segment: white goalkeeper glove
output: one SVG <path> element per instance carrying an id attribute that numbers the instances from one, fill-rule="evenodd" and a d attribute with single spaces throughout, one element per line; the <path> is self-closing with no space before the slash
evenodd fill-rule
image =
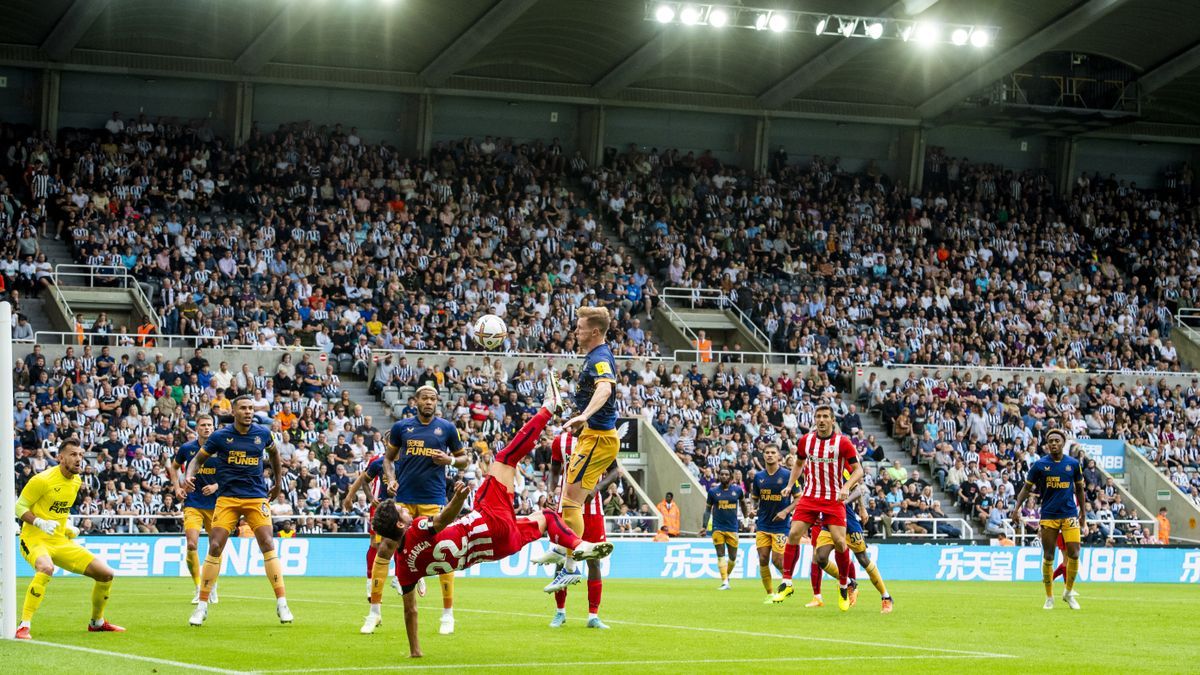
<path id="1" fill-rule="evenodd" d="M 79 536 L 80 532 L 78 528 L 67 523 L 64 527 L 64 532 L 65 536 L 69 539 L 73 539 Z"/>
<path id="2" fill-rule="evenodd" d="M 34 526 L 40 529 L 48 535 L 54 535 L 59 525 L 57 521 L 48 520 L 39 518 L 35 518 L 33 522 Z"/>

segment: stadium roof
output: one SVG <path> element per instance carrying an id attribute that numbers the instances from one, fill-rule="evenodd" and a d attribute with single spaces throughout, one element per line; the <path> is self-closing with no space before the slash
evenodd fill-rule
<path id="1" fill-rule="evenodd" d="M 647 20 L 644 0 L 6 0 L 0 31 L 0 64 L 74 70 L 304 84 L 402 91 L 436 91 L 510 97 L 719 110 L 756 114 L 833 116 L 905 123 L 934 119 L 1038 55 L 1053 50 L 1103 55 L 1131 66 L 1144 93 L 1141 124 L 1200 125 L 1200 2 L 1153 0 L 726 0 L 723 4 L 995 25 L 1001 29 L 994 44 L 983 50 L 942 45 L 924 51 L 899 40 L 844 39 L 803 32 L 775 32 L 660 24 Z"/>

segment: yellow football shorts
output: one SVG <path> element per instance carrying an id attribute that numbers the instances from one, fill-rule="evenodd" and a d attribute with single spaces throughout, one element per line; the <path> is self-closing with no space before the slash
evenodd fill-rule
<path id="1" fill-rule="evenodd" d="M 237 532 L 238 518 L 243 516 L 251 530 L 256 530 L 261 527 L 272 525 L 269 507 L 266 498 L 246 498 L 218 497 L 211 521 L 211 528 L 222 528 L 232 533 Z"/>
<path id="2" fill-rule="evenodd" d="M 862 533 L 858 532 L 853 532 L 846 535 L 848 548 L 855 553 L 863 553 L 867 551 L 867 547 Z M 828 530 L 822 529 L 818 537 L 814 547 L 819 549 L 825 546 L 834 546 L 834 542 L 832 537 Z"/>
<path id="3" fill-rule="evenodd" d="M 578 438 L 576 447 L 571 456 L 566 476 L 568 482 L 580 484 L 585 490 L 593 490 L 601 478 L 616 458 L 619 450 L 619 439 L 616 430 L 595 430 L 586 426 Z"/>
<path id="4" fill-rule="evenodd" d="M 207 532 L 211 530 L 214 511 L 189 507 L 183 508 L 183 516 L 184 530 L 197 530 Z"/>
<path id="5" fill-rule="evenodd" d="M 738 545 L 738 538 L 736 532 L 724 531 L 714 531 L 712 534 L 712 541 L 714 545 L 719 545 L 724 544 L 728 546 L 736 548 Z"/>
<path id="6" fill-rule="evenodd" d="M 84 547 L 62 535 L 46 535 L 40 531 L 33 533 L 23 531 L 20 536 L 20 549 L 22 555 L 32 568 L 39 557 L 48 556 L 54 565 L 76 574 L 83 574 L 96 556 Z"/>
<path id="7" fill-rule="evenodd" d="M 1063 538 L 1064 543 L 1080 543 L 1081 539 L 1079 520 L 1076 516 L 1072 518 L 1050 519 L 1044 519 L 1040 520 L 1040 527 L 1044 529 L 1055 530 L 1059 532 Z"/>
<path id="8" fill-rule="evenodd" d="M 760 531 L 756 533 L 756 538 L 755 540 L 756 548 L 760 549 L 770 547 L 773 553 L 783 554 L 788 535 L 784 534 L 769 533 Z"/>

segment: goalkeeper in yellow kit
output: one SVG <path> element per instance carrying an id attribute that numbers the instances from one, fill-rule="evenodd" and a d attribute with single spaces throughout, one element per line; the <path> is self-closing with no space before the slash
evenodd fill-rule
<path id="1" fill-rule="evenodd" d="M 30 622 L 42 601 L 56 565 L 71 572 L 94 578 L 91 620 L 87 628 L 89 632 L 124 632 L 124 628 L 109 623 L 103 618 L 115 572 L 102 560 L 98 559 L 89 551 L 71 540 L 78 535 L 78 530 L 66 521 L 75 502 L 82 481 L 79 475 L 83 462 L 83 450 L 77 442 L 68 439 L 59 449 L 59 466 L 42 471 L 31 479 L 21 492 L 15 513 L 22 522 L 20 537 L 20 552 L 36 573 L 25 596 L 21 622 L 15 635 L 16 639 L 30 639 Z"/>

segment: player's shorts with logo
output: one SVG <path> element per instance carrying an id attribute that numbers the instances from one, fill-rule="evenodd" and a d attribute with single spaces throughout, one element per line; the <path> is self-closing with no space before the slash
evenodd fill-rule
<path id="1" fill-rule="evenodd" d="M 212 525 L 214 514 L 214 510 L 200 509 L 186 506 L 183 510 L 183 516 L 184 530 L 197 530 L 208 531 Z"/>
<path id="2" fill-rule="evenodd" d="M 760 531 L 756 533 L 755 544 L 757 548 L 765 548 L 769 546 L 773 553 L 783 554 L 787 539 L 787 535 L 780 533 L 772 533 Z"/>
<path id="3" fill-rule="evenodd" d="M 714 545 L 719 545 L 724 544 L 733 547 L 738 547 L 738 538 L 736 532 L 726 531 L 715 531 L 712 532 L 712 541 Z"/>
<path id="4" fill-rule="evenodd" d="M 586 426 L 577 438 L 577 443 L 571 454 L 566 473 L 567 482 L 580 484 L 586 491 L 594 489 L 602 476 L 617 457 L 621 441 L 616 430 L 596 430 Z"/>
<path id="5" fill-rule="evenodd" d="M 513 495 L 501 482 L 492 476 L 488 476 L 475 494 L 473 508 L 478 513 L 492 540 L 492 554 L 487 556 L 487 560 L 499 560 L 515 553 L 531 542 L 541 538 L 542 532 L 537 522 L 527 519 L 517 520 L 513 507 Z M 479 528 L 479 523 L 471 529 Z"/>
<path id="6" fill-rule="evenodd" d="M 269 507 L 266 498 L 239 498 L 222 496 L 217 499 L 215 508 L 211 517 L 212 527 L 217 528 L 222 528 L 230 532 L 236 531 L 239 517 L 244 517 L 248 526 L 254 531 L 265 525 L 269 527 L 272 523 Z"/>
<path id="7" fill-rule="evenodd" d="M 48 556 L 55 566 L 76 574 L 83 574 L 96 556 L 84 547 L 62 535 L 48 535 L 35 528 L 23 527 L 20 536 L 20 552 L 32 568 L 39 557 Z"/>
<path id="8" fill-rule="evenodd" d="M 846 519 L 845 506 L 841 501 L 828 499 L 820 499 L 812 497 L 801 497 L 798 502 L 792 514 L 792 521 L 797 522 L 806 522 L 810 524 L 821 523 L 827 525 L 846 526 Z"/>
<path id="9" fill-rule="evenodd" d="M 863 532 L 861 530 L 854 532 L 848 531 L 846 536 L 848 548 L 855 553 L 863 553 L 867 551 L 867 546 L 864 539 Z M 814 548 L 820 548 L 824 546 L 833 546 L 834 542 L 831 534 L 826 529 L 821 529 L 814 543 Z"/>
<path id="10" fill-rule="evenodd" d="M 1058 530 L 1061 537 L 1064 543 L 1080 543 L 1081 539 L 1081 535 L 1078 517 L 1071 517 L 1069 518 L 1047 519 L 1040 519 L 1040 525 L 1042 528 Z"/>

